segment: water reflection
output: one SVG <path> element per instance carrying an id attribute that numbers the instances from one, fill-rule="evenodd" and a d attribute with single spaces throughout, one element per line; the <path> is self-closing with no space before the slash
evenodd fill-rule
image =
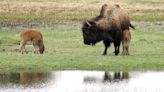
<path id="1" fill-rule="evenodd" d="M 127 72 L 105 72 L 100 76 L 102 76 L 101 81 L 104 82 L 117 82 L 122 81 L 129 78 L 129 73 Z M 86 76 L 88 75 L 84 76 L 84 82 L 88 82 L 89 83 L 98 81 L 98 79 L 95 79 L 99 77 L 97 76 Z"/>
<path id="2" fill-rule="evenodd" d="M 0 92 L 164 92 L 164 87 L 163 89 L 164 82 L 163 77 L 164 79 L 164 72 L 113 72 L 93 71 L 55 71 L 57 72 L 39 73 L 30 73 L 26 72 L 16 73 L 0 73 Z"/>
<path id="3" fill-rule="evenodd" d="M 129 73 L 127 72 L 116 72 L 112 73 L 110 72 L 105 72 L 104 77 L 105 82 L 106 81 L 110 81 L 113 82 L 111 81 L 116 82 L 121 81 L 125 79 L 128 79 L 129 77 Z"/>
<path id="4" fill-rule="evenodd" d="M 1 73 L 0 76 L 0 84 L 1 86 L 5 86 L 9 84 L 13 84 L 14 86 L 14 84 L 18 85 L 22 85 L 26 86 L 35 84 L 39 83 L 37 84 L 44 83 L 49 79 L 50 75 L 50 73 L 32 73 L 26 72 L 22 72 L 20 73 Z"/>

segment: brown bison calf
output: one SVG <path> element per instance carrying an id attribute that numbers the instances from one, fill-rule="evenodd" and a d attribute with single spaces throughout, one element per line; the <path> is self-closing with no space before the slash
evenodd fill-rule
<path id="1" fill-rule="evenodd" d="M 21 40 L 20 45 L 20 49 L 23 55 L 23 51 L 24 52 L 28 53 L 27 52 L 25 48 L 25 44 L 26 45 L 28 41 L 32 41 L 33 43 L 34 49 L 35 49 L 34 53 L 38 54 L 38 53 L 42 54 L 44 51 L 43 37 L 40 31 L 32 29 L 28 29 L 23 31 L 20 33 Z"/>
<path id="2" fill-rule="evenodd" d="M 123 31 L 123 37 L 122 42 L 123 50 L 122 54 L 125 55 L 129 55 L 129 47 L 131 38 L 131 34 L 129 29 L 127 29 Z"/>

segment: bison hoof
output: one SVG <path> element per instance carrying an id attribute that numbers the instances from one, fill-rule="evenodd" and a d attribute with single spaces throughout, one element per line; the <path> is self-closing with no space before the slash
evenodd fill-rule
<path id="1" fill-rule="evenodd" d="M 101 54 L 104 56 L 108 54 L 106 53 Z"/>
<path id="2" fill-rule="evenodd" d="M 129 53 L 122 53 L 123 56 L 129 56 Z"/>
<path id="3" fill-rule="evenodd" d="M 118 55 L 120 53 L 116 52 L 115 51 L 115 55 Z"/>

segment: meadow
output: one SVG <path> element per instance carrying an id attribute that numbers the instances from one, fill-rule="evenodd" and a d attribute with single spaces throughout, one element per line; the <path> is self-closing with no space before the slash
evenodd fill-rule
<path id="1" fill-rule="evenodd" d="M 1 39 L 0 52 L 0 71 L 39 71 L 62 70 L 90 70 L 121 71 L 144 70 L 164 70 L 164 47 L 163 49 L 164 43 L 164 37 L 163 25 L 153 25 L 149 27 L 144 27 L 138 28 L 138 25 L 136 30 L 131 30 L 132 34 L 132 39 L 130 47 L 130 56 L 121 56 L 123 55 L 115 56 L 113 52 L 114 50 L 113 44 L 109 49 L 106 57 L 101 55 L 104 49 L 102 42 L 99 43 L 94 46 L 88 46 L 83 44 L 83 40 L 80 28 L 81 25 L 77 23 L 76 25 L 67 27 L 66 25 L 63 27 L 60 25 L 54 29 L 44 28 L 40 28 L 43 33 L 46 50 L 43 55 L 37 55 L 33 53 L 33 49 L 32 45 L 28 45 L 27 48 L 29 52 L 28 54 L 22 54 L 18 51 L 19 45 L 19 31 L 12 32 L 7 29 L 2 29 L 0 35 Z"/>
<path id="2" fill-rule="evenodd" d="M 89 19 L 99 14 L 99 10 L 102 4 L 110 2 L 107 0 L 61 0 L 39 0 L 35 1 L 31 0 L 14 0 L 10 1 L 6 0 L 0 0 L 0 20 L 1 24 L 0 31 L 0 72 L 34 71 L 42 71 L 65 70 L 93 70 L 114 71 L 153 70 L 164 70 L 164 21 L 164 10 L 163 6 L 164 2 L 161 0 L 111 0 L 111 3 L 117 3 L 129 11 L 132 22 L 136 28 L 136 30 L 131 30 L 132 36 L 130 47 L 130 56 L 123 56 L 120 54 L 119 56 L 115 56 L 113 52 L 114 50 L 113 43 L 108 51 L 107 57 L 101 55 L 104 49 L 102 42 L 99 43 L 94 46 L 88 46 L 83 44 L 83 39 L 81 31 L 82 21 L 86 19 Z M 33 28 L 41 30 L 43 34 L 46 50 L 43 55 L 37 55 L 33 53 L 33 48 L 30 42 L 27 47 L 29 54 L 21 54 L 19 51 L 19 43 L 20 41 L 19 32 L 28 27 L 30 23 Z"/>

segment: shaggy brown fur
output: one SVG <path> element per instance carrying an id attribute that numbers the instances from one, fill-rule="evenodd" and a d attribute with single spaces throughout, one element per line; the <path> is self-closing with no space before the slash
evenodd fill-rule
<path id="1" fill-rule="evenodd" d="M 130 30 L 127 29 L 123 31 L 123 37 L 122 42 L 123 50 L 122 54 L 125 55 L 129 55 L 129 48 L 131 37 L 131 35 Z"/>
<path id="2" fill-rule="evenodd" d="M 38 54 L 38 53 L 42 54 L 44 51 L 43 37 L 40 31 L 33 29 L 29 29 L 22 31 L 20 34 L 21 40 L 20 45 L 20 49 L 23 55 L 23 51 L 24 52 L 28 53 L 27 52 L 25 48 L 25 44 L 26 45 L 28 41 L 32 41 L 33 43 L 34 49 L 35 49 L 34 53 Z"/>
<path id="3" fill-rule="evenodd" d="M 135 28 L 130 24 L 130 20 L 128 12 L 123 9 L 117 4 L 113 5 L 110 5 L 104 4 L 101 9 L 100 14 L 97 18 L 96 20 L 98 21 L 96 22 L 99 26 L 99 27 L 103 28 L 105 27 L 100 27 L 105 24 L 102 24 L 102 20 L 106 20 L 108 23 L 112 25 L 112 27 L 120 27 L 122 30 L 129 29 L 129 27 Z"/>
<path id="4" fill-rule="evenodd" d="M 101 9 L 100 14 L 100 15 L 88 21 L 85 21 L 83 25 L 82 30 L 84 40 L 84 44 L 90 45 L 91 44 L 95 44 L 100 41 L 103 41 L 104 43 L 105 49 L 103 53 L 103 55 L 105 55 L 107 54 L 107 50 L 110 45 L 111 42 L 114 42 L 115 51 L 115 55 L 117 55 L 119 54 L 119 50 L 120 44 L 122 40 L 122 32 L 130 27 L 135 28 L 131 25 L 128 13 L 118 5 L 110 5 L 104 4 Z"/>

